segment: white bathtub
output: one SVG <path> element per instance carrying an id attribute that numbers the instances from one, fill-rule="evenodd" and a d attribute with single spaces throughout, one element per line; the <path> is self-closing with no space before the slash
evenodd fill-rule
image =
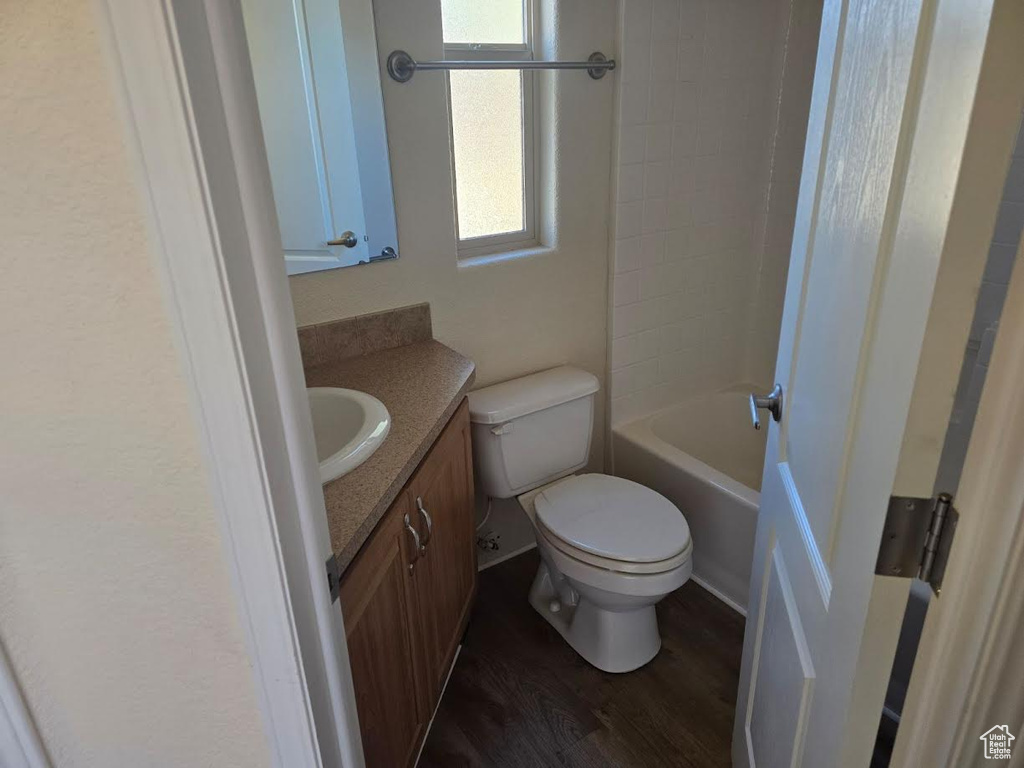
<path id="1" fill-rule="evenodd" d="M 749 393 L 764 388 L 742 385 L 708 395 L 698 396 L 653 415 L 613 427 L 613 473 L 653 488 L 674 502 L 687 518 L 694 544 L 693 579 L 742 613 L 746 610 L 767 430 L 755 431 L 751 426 L 748 401 Z"/>

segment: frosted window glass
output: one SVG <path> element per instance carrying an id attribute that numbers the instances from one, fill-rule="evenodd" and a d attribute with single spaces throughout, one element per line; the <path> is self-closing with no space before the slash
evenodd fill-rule
<path id="1" fill-rule="evenodd" d="M 524 44 L 524 13 L 523 0 L 442 0 L 443 41 L 449 43 Z"/>
<path id="2" fill-rule="evenodd" d="M 459 236 L 463 239 L 524 230 L 522 116 L 522 93 L 521 74 L 516 71 L 451 71 L 450 86 Z"/>

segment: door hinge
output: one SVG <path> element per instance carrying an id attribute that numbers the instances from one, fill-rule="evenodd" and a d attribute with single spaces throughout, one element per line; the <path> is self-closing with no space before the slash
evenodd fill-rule
<path id="1" fill-rule="evenodd" d="M 890 497 L 882 538 L 876 563 L 875 574 L 880 575 L 922 579 L 931 586 L 936 595 L 940 594 L 949 554 L 959 517 L 950 494 L 942 493 L 933 498 Z"/>
<path id="2" fill-rule="evenodd" d="M 340 593 L 340 568 L 336 557 L 332 554 L 326 561 L 326 572 L 329 591 L 332 603 L 338 600 Z"/>

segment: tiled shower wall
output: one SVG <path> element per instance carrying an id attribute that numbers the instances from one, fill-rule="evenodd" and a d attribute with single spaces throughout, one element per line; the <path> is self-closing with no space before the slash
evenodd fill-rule
<path id="1" fill-rule="evenodd" d="M 611 420 L 618 423 L 662 408 L 691 394 L 749 380 L 767 381 L 765 338 L 774 358 L 792 226 L 817 37 L 806 27 L 820 21 L 820 0 L 623 0 L 620 6 L 619 72 L 612 256 L 611 369 Z M 771 243 L 771 272 L 761 275 L 766 243 Z M 792 134 L 779 138 L 776 126 L 784 126 Z M 781 280 L 775 254 L 783 252 Z M 760 318 L 776 323 L 765 332 Z M 778 179 L 778 197 L 772 190 Z"/>

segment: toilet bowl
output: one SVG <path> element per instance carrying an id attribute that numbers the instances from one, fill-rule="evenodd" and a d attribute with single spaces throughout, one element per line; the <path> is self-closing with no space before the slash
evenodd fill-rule
<path id="1" fill-rule="evenodd" d="M 534 527 L 541 561 L 528 598 L 531 604 L 585 660 L 603 671 L 620 673 L 635 670 L 654 658 L 662 645 L 655 612 L 656 603 L 689 580 L 692 567 L 692 544 L 684 517 L 671 503 L 652 490 L 627 480 L 596 474 L 567 477 L 518 498 Z"/>
<path id="2" fill-rule="evenodd" d="M 689 529 L 681 512 L 659 493 L 631 481 L 601 474 L 574 475 L 589 463 L 597 379 L 592 374 L 569 366 L 562 366 L 479 389 L 468 395 L 477 486 L 490 498 L 518 498 L 533 524 L 541 560 L 529 597 L 532 605 L 586 661 L 607 672 L 627 672 L 648 663 L 661 648 L 654 605 L 690 578 L 692 546 Z"/>

